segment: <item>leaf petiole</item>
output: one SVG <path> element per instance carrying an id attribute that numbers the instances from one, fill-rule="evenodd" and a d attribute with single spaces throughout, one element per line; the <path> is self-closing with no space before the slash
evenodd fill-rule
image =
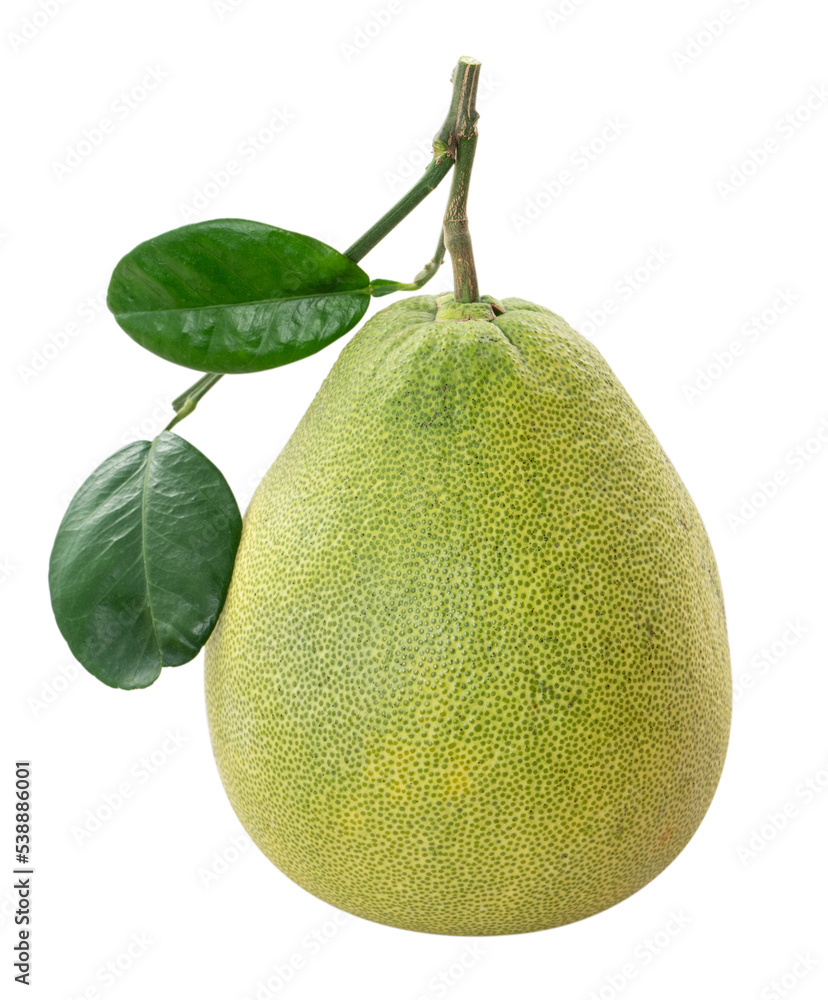
<path id="1" fill-rule="evenodd" d="M 446 252 L 443 229 L 441 229 L 440 236 L 435 254 L 432 258 L 415 277 L 411 283 L 396 282 L 377 279 L 371 283 L 371 293 L 373 297 L 379 297 L 399 291 L 412 291 L 419 290 L 432 278 L 444 261 Z"/>
<path id="2" fill-rule="evenodd" d="M 176 415 L 166 427 L 165 430 L 169 431 L 181 420 L 194 411 L 199 401 L 224 375 L 216 373 L 207 373 L 191 387 L 173 401 L 172 405 Z"/>

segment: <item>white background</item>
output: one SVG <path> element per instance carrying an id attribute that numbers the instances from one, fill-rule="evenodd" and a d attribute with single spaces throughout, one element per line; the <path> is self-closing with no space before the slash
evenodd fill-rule
<path id="1" fill-rule="evenodd" d="M 13 997 L 11 900 L 13 760 L 31 758 L 34 770 L 34 988 L 36 998 L 367 998 L 567 998 L 824 998 L 828 993 L 825 846 L 828 824 L 825 649 L 828 397 L 825 305 L 828 123 L 825 5 L 819 0 L 731 0 L 726 24 L 716 0 L 599 0 L 495 3 L 424 0 L 300 3 L 243 0 L 223 13 L 209 0 L 67 0 L 22 45 L 16 37 L 39 9 L 35 0 L 7 0 L 2 9 L 2 190 L 0 264 L 4 293 L 4 513 L 0 550 L 4 623 L 0 990 Z M 387 209 L 425 164 L 418 148 L 433 135 L 448 108 L 450 70 L 463 53 L 483 60 L 480 132 L 470 211 L 482 292 L 543 302 L 594 339 L 654 429 L 693 495 L 711 535 L 724 584 L 737 693 L 730 750 L 718 794 L 695 838 L 669 869 L 631 899 L 586 921 L 546 932 L 473 941 L 401 931 L 353 918 L 337 926 L 331 908 L 291 883 L 253 847 L 234 854 L 241 832 L 213 766 L 203 703 L 201 660 L 169 671 L 143 693 L 111 691 L 74 664 L 49 612 L 47 563 L 53 537 L 71 494 L 101 460 L 133 437 L 153 437 L 169 417 L 169 403 L 194 377 L 135 346 L 97 301 L 118 258 L 140 241 L 196 218 L 243 217 L 303 231 L 344 249 Z M 180 430 L 224 470 L 242 506 L 292 431 L 347 338 L 293 368 L 225 379 Z M 447 192 L 446 184 L 364 262 L 371 276 L 408 280 L 432 253 Z M 199 213 L 184 217 L 199 192 L 277 112 L 287 123 Z M 102 827 L 78 844 L 78 830 L 124 782 L 133 794 Z M 58 167 L 104 116 L 117 126 L 72 169 Z M 164 80 L 124 115 L 121 99 L 153 69 Z M 302 963 L 283 988 L 274 976 L 297 955 Z M 760 167 L 748 155 L 768 140 L 777 142 Z M 553 181 L 567 168 L 573 179 L 556 198 Z M 102 969 L 120 958 L 122 970 L 110 986 Z M 607 119 L 617 122 L 614 142 L 599 140 Z M 447 265 L 428 291 L 450 287 Z M 616 308 L 604 323 L 596 312 L 610 298 Z M 228 869 L 205 885 L 224 853 Z M 154 775 L 138 763 L 155 753 Z M 775 496 L 760 492 L 777 475 Z"/>

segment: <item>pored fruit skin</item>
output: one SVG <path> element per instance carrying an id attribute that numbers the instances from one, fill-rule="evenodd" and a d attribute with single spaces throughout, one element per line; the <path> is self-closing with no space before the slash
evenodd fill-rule
<path id="1" fill-rule="evenodd" d="M 229 595 L 206 653 L 206 699 L 212 744 L 223 784 L 239 819 L 261 850 L 292 880 L 339 909 L 397 927 L 442 934 L 491 935 L 534 931 L 576 921 L 616 904 L 649 882 L 684 849 L 708 809 L 723 768 L 731 717 L 731 679 L 723 599 L 713 553 L 697 510 L 657 439 L 598 351 L 551 311 L 519 299 L 504 299 L 485 319 L 451 319 L 458 304 L 420 295 L 382 309 L 347 344 L 299 425 L 260 485 L 248 509 Z"/>

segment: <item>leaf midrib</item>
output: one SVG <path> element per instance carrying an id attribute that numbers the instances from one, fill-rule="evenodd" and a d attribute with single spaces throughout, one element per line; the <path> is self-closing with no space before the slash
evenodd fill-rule
<path id="1" fill-rule="evenodd" d="M 168 307 L 156 309 L 147 309 L 135 310 L 129 309 L 117 310 L 116 315 L 124 316 L 158 315 L 164 313 L 195 312 L 211 309 L 221 309 L 237 307 L 279 303 L 329 297 L 337 295 L 371 295 L 370 285 L 364 288 L 345 290 L 336 290 L 273 298 L 266 298 L 241 302 L 214 303 L 209 305 Z"/>
<path id="2" fill-rule="evenodd" d="M 141 497 L 141 542 L 142 558 L 147 594 L 147 599 L 150 615 L 160 666 L 165 666 L 152 603 L 146 547 L 147 525 L 146 513 L 147 509 L 147 497 L 149 473 L 152 460 L 159 437 L 156 437 L 151 443 L 148 455 L 143 479 Z"/>

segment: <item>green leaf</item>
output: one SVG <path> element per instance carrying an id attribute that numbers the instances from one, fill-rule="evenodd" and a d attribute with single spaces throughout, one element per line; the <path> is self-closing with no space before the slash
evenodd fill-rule
<path id="1" fill-rule="evenodd" d="M 207 373 L 238 373 L 262 371 L 298 360 L 316 352 L 351 329 L 363 317 L 370 300 L 370 282 L 365 272 L 353 261 L 331 247 L 311 237 L 251 221 L 229 219 L 187 225 L 140 244 L 118 263 L 111 279 L 107 303 L 120 326 L 142 346 L 168 360 Z"/>
<path id="2" fill-rule="evenodd" d="M 241 532 L 241 514 L 225 477 L 202 453 L 178 435 L 165 431 L 152 441 L 133 442 L 109 457 L 84 483 L 73 498 L 61 524 L 51 554 L 49 577 L 52 605 L 57 623 L 73 654 L 89 672 L 111 687 L 130 689 L 146 687 L 158 677 L 162 667 L 180 665 L 194 658 L 211 634 L 226 597 Z"/>

